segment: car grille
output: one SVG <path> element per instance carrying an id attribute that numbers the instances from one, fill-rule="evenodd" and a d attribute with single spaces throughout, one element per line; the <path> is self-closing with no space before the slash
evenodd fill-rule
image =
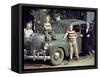
<path id="1" fill-rule="evenodd" d="M 44 37 L 38 37 L 36 38 L 37 37 L 33 38 L 32 43 L 32 50 L 37 49 L 41 49 L 43 47 L 44 43 Z"/>

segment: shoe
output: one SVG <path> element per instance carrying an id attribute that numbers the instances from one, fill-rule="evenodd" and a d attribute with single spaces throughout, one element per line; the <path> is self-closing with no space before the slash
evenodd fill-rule
<path id="1" fill-rule="evenodd" d="M 52 38 L 52 40 L 56 40 L 58 39 L 54 36 L 50 38 Z"/>
<path id="2" fill-rule="evenodd" d="M 69 62 L 73 61 L 73 59 L 69 59 Z"/>
<path id="3" fill-rule="evenodd" d="M 47 37 L 45 41 L 49 41 L 49 39 Z"/>
<path id="4" fill-rule="evenodd" d="M 80 60 L 78 59 L 80 58 L 75 58 L 76 61 Z"/>

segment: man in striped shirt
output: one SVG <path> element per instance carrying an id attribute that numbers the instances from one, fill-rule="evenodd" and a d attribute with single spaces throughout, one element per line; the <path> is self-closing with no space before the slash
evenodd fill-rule
<path id="1" fill-rule="evenodd" d="M 76 41 L 78 40 L 76 40 L 77 36 L 76 32 L 73 30 L 73 26 L 72 23 L 69 27 L 69 31 L 68 29 L 64 37 L 64 40 L 67 36 L 68 40 L 69 47 L 70 55 L 70 60 L 73 60 L 73 55 L 75 52 L 76 60 L 79 58 L 78 50 L 77 43 Z"/>

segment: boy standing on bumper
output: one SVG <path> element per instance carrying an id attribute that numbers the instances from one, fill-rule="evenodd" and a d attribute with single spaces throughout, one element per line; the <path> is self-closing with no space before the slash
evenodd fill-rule
<path id="1" fill-rule="evenodd" d="M 70 25 L 69 27 L 69 31 L 68 29 L 64 37 L 64 40 L 67 36 L 68 40 L 69 47 L 70 55 L 70 60 L 73 60 L 73 55 L 75 52 L 76 60 L 80 57 L 79 56 L 77 44 L 77 39 L 76 41 L 77 35 L 76 33 L 73 29 L 73 25 Z"/>

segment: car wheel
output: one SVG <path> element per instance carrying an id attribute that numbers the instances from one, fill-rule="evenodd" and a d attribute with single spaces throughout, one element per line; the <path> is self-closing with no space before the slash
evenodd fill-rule
<path id="1" fill-rule="evenodd" d="M 54 65 L 58 65 L 63 61 L 64 57 L 64 51 L 60 48 L 58 48 L 54 50 L 50 56 L 51 56 L 51 58 L 50 61 L 51 59 L 51 64 Z"/>

